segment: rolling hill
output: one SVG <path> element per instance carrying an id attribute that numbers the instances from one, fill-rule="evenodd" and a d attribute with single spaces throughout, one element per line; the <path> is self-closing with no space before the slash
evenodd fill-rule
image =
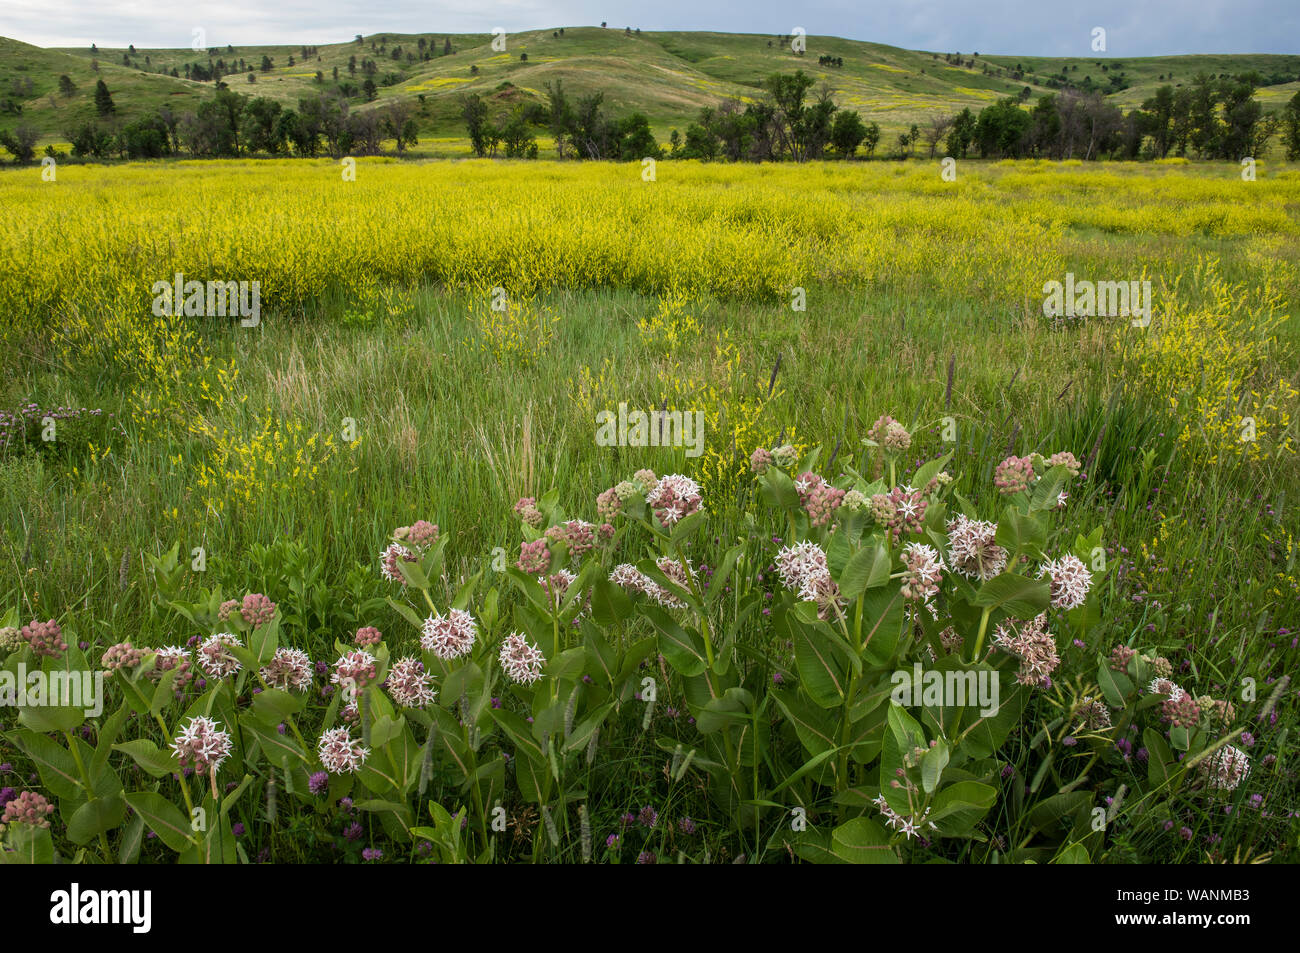
<path id="1" fill-rule="evenodd" d="M 802 69 L 833 88 L 836 102 L 880 124 L 886 139 L 937 114 L 983 106 L 1029 87 L 1033 96 L 1052 91 L 1052 76 L 1063 76 L 1076 84 L 1085 76 L 1125 109 L 1137 106 L 1162 83 L 1182 84 L 1201 71 L 1217 75 L 1256 71 L 1266 80 L 1257 96 L 1268 111 L 1280 108 L 1300 87 L 1300 55 L 1220 55 L 1131 58 L 1035 58 L 916 51 L 836 37 L 808 36 L 804 54 L 793 53 L 786 37 L 704 32 L 627 33 L 624 29 L 574 26 L 509 34 L 505 52 L 493 48 L 491 35 L 380 34 L 308 50 L 287 46 L 226 47 L 198 52 L 188 49 L 47 49 L 0 37 L 0 108 L 0 130 L 25 122 L 39 130 L 41 143 L 66 141 L 68 130 L 95 117 L 95 81 L 103 79 L 114 97 L 117 121 L 128 121 L 169 105 L 178 114 L 192 110 L 213 91 L 213 82 L 185 79 L 186 66 L 245 63 L 246 69 L 223 77 L 233 90 L 293 104 L 301 97 L 337 86 L 333 76 L 356 87 L 353 109 L 374 109 L 398 97 L 413 103 L 425 152 L 462 155 L 464 130 L 459 115 L 459 97 L 468 91 L 490 95 L 501 110 L 522 98 L 543 98 L 547 82 L 561 81 L 572 95 L 603 90 L 607 108 L 616 115 L 635 110 L 644 111 L 661 141 L 675 128 L 684 131 L 701 109 L 731 96 L 747 102 L 762 95 L 761 83 L 769 74 Z M 364 59 L 374 60 L 378 99 L 367 103 L 361 91 Z M 60 92 L 60 77 L 66 74 L 77 88 L 70 96 Z M 834 57 L 836 65 L 820 65 L 820 57 Z M 352 56 L 359 68 L 348 72 Z"/>

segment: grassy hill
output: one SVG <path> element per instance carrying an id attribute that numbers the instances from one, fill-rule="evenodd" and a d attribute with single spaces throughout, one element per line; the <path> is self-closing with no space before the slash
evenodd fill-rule
<path id="1" fill-rule="evenodd" d="M 131 120 L 167 105 L 179 113 L 191 110 L 212 91 L 212 83 L 184 79 L 185 66 L 244 60 L 254 71 L 255 83 L 247 83 L 247 72 L 223 77 L 233 90 L 293 104 L 300 97 L 335 86 L 333 73 L 360 89 L 364 74 L 348 75 L 349 57 L 375 59 L 379 78 L 393 73 L 373 104 L 359 94 L 351 100 L 355 109 L 379 108 L 396 97 L 413 101 L 426 149 L 442 142 L 452 155 L 462 151 L 458 97 L 469 91 L 490 95 L 502 110 L 522 97 L 543 97 L 546 82 L 561 81 L 573 95 L 601 89 L 612 114 L 642 110 L 660 139 L 692 122 L 700 109 L 730 96 L 749 101 L 762 95 L 761 82 L 772 73 L 802 69 L 833 88 L 835 101 L 880 124 L 886 141 L 913 124 L 968 106 L 974 110 L 1029 86 L 1034 95 L 1050 92 L 1050 77 L 1063 73 L 1076 83 L 1085 76 L 1104 85 L 1119 71 L 1131 85 L 1110 97 L 1126 109 L 1139 105 L 1159 84 L 1188 82 L 1198 72 L 1231 74 L 1254 70 L 1273 82 L 1257 94 L 1267 110 L 1279 109 L 1300 87 L 1300 55 L 1218 55 L 1135 58 L 1053 58 L 962 55 L 959 64 L 946 62 L 945 55 L 833 37 L 809 36 L 802 56 L 791 51 L 788 39 L 764 35 L 699 32 L 626 33 L 620 28 L 577 27 L 510 34 L 505 52 L 494 50 L 487 34 L 378 34 L 356 41 L 320 46 L 305 61 L 298 46 L 224 47 L 212 53 L 181 49 L 46 49 L 0 37 L 0 98 L 20 101 L 23 113 L 0 115 L 0 130 L 28 121 L 40 131 L 42 143 L 64 141 L 67 130 L 96 115 L 93 97 L 96 80 L 102 78 L 112 92 L 119 120 Z M 59 76 L 67 74 L 78 90 L 66 97 L 59 92 Z M 843 66 L 819 66 L 822 55 L 842 58 Z M 434 55 L 428 61 L 419 57 L 422 37 Z M 265 55 L 275 64 L 268 72 L 259 69 Z M 449 37 L 452 53 L 442 53 Z"/>

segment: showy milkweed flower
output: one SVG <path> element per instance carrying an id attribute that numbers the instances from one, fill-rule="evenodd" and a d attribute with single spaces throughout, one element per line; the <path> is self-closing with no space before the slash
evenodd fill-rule
<path id="1" fill-rule="evenodd" d="M 985 581 L 1002 573 L 1007 566 L 1008 552 L 996 543 L 997 524 L 985 521 L 972 520 L 961 514 L 947 524 L 947 530 L 949 543 L 948 562 L 954 571 L 968 578 Z"/>
<path id="2" fill-rule="evenodd" d="M 353 741 L 350 737 L 350 730 L 345 727 L 338 727 L 325 732 L 319 740 L 317 752 L 326 771 L 332 774 L 354 773 L 364 764 L 370 752 L 360 741 Z"/>
<path id="3" fill-rule="evenodd" d="M 376 661 L 374 656 L 363 650 L 357 649 L 344 654 L 334 664 L 334 671 L 331 676 L 330 682 L 341 687 L 350 686 L 358 691 L 366 687 L 377 676 Z"/>
<path id="4" fill-rule="evenodd" d="M 543 537 L 533 541 L 521 543 L 520 555 L 516 566 L 522 571 L 532 575 L 543 574 L 550 568 L 551 556 L 547 539 Z"/>
<path id="5" fill-rule="evenodd" d="M 1081 720 L 1081 727 L 1090 730 L 1096 730 L 1111 727 L 1112 721 L 1109 708 L 1102 701 L 1095 699 L 1090 696 L 1085 696 L 1081 700 L 1077 713 Z"/>
<path id="6" fill-rule="evenodd" d="M 179 691 L 191 682 L 193 678 L 190 655 L 186 648 L 179 646 L 165 646 L 157 649 L 154 667 L 149 673 L 149 677 L 155 681 L 160 680 L 164 672 L 174 669 L 178 672 L 174 677 L 173 688 Z"/>
<path id="7" fill-rule="evenodd" d="M 4 811 L 0 819 L 5 826 L 15 823 L 21 823 L 48 829 L 50 825 L 48 818 L 56 808 L 41 794 L 30 791 L 23 791 L 4 805 Z"/>
<path id="8" fill-rule="evenodd" d="M 750 462 L 751 473 L 760 474 L 764 473 L 772 464 L 774 460 L 774 456 L 770 450 L 763 448 L 758 448 L 751 453 Z"/>
<path id="9" fill-rule="evenodd" d="M 598 495 L 596 499 L 597 514 L 604 523 L 611 523 L 621 513 L 623 500 L 619 498 L 616 488 L 611 487 Z"/>
<path id="10" fill-rule="evenodd" d="M 406 585 L 406 580 L 399 567 L 399 561 L 412 562 L 418 562 L 418 557 L 407 548 L 395 542 L 390 544 L 379 554 L 381 575 L 384 579 Z"/>
<path id="11" fill-rule="evenodd" d="M 244 596 L 240 610 L 241 615 L 247 624 L 254 627 L 269 623 L 274 617 L 276 610 L 276 604 L 263 594 L 257 593 L 249 593 Z"/>
<path id="12" fill-rule="evenodd" d="M 1183 689 L 1171 680 L 1163 677 L 1159 677 L 1152 680 L 1147 690 L 1152 694 L 1156 694 L 1168 696 L 1169 700 L 1178 700 L 1185 694 Z"/>
<path id="13" fill-rule="evenodd" d="M 904 566 L 904 570 L 901 593 L 905 599 L 927 601 L 938 592 L 944 566 L 942 558 L 934 548 L 926 544 L 908 543 L 900 556 Z"/>
<path id="14" fill-rule="evenodd" d="M 354 637 L 354 644 L 362 647 L 376 645 L 382 641 L 383 637 L 382 632 L 377 628 L 368 626 L 358 629 Z"/>
<path id="15" fill-rule="evenodd" d="M 1060 559 L 1048 561 L 1040 569 L 1038 575 L 1039 580 L 1047 576 L 1050 580 L 1050 604 L 1055 608 L 1070 610 L 1084 604 L 1092 583 L 1091 573 L 1080 559 L 1072 554 L 1067 554 Z"/>
<path id="16" fill-rule="evenodd" d="M 814 527 L 822 527 L 830 524 L 836 510 L 841 505 L 846 492 L 829 484 L 819 475 L 811 472 L 801 475 L 795 483 L 802 504 L 809 518 L 810 525 Z"/>
<path id="17" fill-rule="evenodd" d="M 1065 466 L 1070 473 L 1072 477 L 1077 477 L 1081 470 L 1081 465 L 1073 453 L 1068 451 L 1062 451 L 1054 454 L 1046 460 L 1046 467 L 1051 468 L 1060 465 Z"/>
<path id="18" fill-rule="evenodd" d="M 20 633 L 22 638 L 30 647 L 36 657 L 47 657 L 58 660 L 62 658 L 62 653 L 69 648 L 62 637 L 62 630 L 58 623 L 52 619 L 45 622 L 34 621 L 23 626 Z"/>
<path id="19" fill-rule="evenodd" d="M 279 647 L 276 651 L 271 661 L 261 669 L 260 674 L 269 687 L 285 691 L 306 691 L 311 687 L 313 678 L 312 661 L 303 650 L 284 647 Z"/>
<path id="20" fill-rule="evenodd" d="M 421 646 L 443 660 L 451 660 L 467 654 L 472 650 L 477 634 L 477 623 L 468 611 L 452 608 L 445 617 L 437 613 L 426 620 L 422 626 Z"/>
<path id="21" fill-rule="evenodd" d="M 20 647 L 23 643 L 23 639 L 19 628 L 14 626 L 8 626 L 6 627 L 0 627 L 0 653 L 7 653 Z"/>
<path id="22" fill-rule="evenodd" d="M 774 562 L 779 576 L 784 586 L 789 589 L 798 590 L 813 576 L 829 574 L 827 555 L 821 547 L 810 541 L 802 541 L 792 545 L 784 547 L 777 553 Z"/>
<path id="23" fill-rule="evenodd" d="M 570 520 L 563 524 L 548 528 L 545 534 L 546 538 L 557 543 L 562 542 L 567 545 L 570 557 L 578 560 L 596 545 L 596 527 L 587 521 L 579 520 Z"/>
<path id="24" fill-rule="evenodd" d="M 996 627 L 993 638 L 993 646 L 1020 659 L 1020 668 L 1016 677 L 1017 684 L 1044 687 L 1050 682 L 1049 676 L 1060 663 L 1053 635 L 1046 631 L 1047 619 L 1044 612 L 1028 622 L 1008 620 Z"/>
<path id="25" fill-rule="evenodd" d="M 797 593 L 802 601 L 811 601 L 817 604 L 819 618 L 828 621 L 838 617 L 847 606 L 847 601 L 842 598 L 841 590 L 829 573 L 813 574 L 807 577 Z"/>
<path id="26" fill-rule="evenodd" d="M 384 687 L 395 703 L 408 708 L 423 708 L 434 700 L 436 694 L 432 687 L 432 677 L 426 673 L 422 662 L 414 657 L 404 657 L 394 663 L 389 673 Z"/>
<path id="27" fill-rule="evenodd" d="M 1109 659 L 1109 667 L 1113 670 L 1119 672 L 1127 672 L 1129 664 L 1134 657 L 1138 655 L 1138 651 L 1128 646 L 1120 645 L 1116 645 L 1112 650 Z"/>
<path id="28" fill-rule="evenodd" d="M 199 667 L 208 675 L 214 678 L 223 678 L 237 673 L 242 668 L 242 664 L 229 650 L 231 646 L 243 646 L 242 641 L 232 633 L 216 633 L 204 641 L 200 646 L 197 653 Z"/>
<path id="29" fill-rule="evenodd" d="M 437 541 L 439 536 L 439 527 L 425 520 L 419 520 L 408 527 L 400 527 L 394 533 L 395 538 L 409 544 L 422 552 Z"/>
<path id="30" fill-rule="evenodd" d="M 661 478 L 647 494 L 646 501 L 653 511 L 660 524 L 666 528 L 671 527 L 700 509 L 702 501 L 700 488 L 694 481 L 684 475 L 674 474 Z"/>
<path id="31" fill-rule="evenodd" d="M 872 497 L 869 509 L 874 520 L 880 525 L 890 531 L 893 540 L 896 544 L 903 534 L 915 534 L 921 531 L 928 502 L 922 490 L 917 490 L 910 487 L 896 487 L 886 494 L 877 494 Z"/>
<path id="32" fill-rule="evenodd" d="M 1004 459 L 995 470 L 994 483 L 1000 493 L 1008 495 L 1023 491 L 1032 483 L 1035 478 L 1031 458 L 1012 455 Z"/>
<path id="33" fill-rule="evenodd" d="M 1199 705 L 1190 695 L 1183 693 L 1176 698 L 1168 698 L 1162 704 L 1162 713 L 1165 719 L 1173 726 L 1189 729 L 1195 728 L 1199 722 L 1201 713 Z"/>
<path id="34" fill-rule="evenodd" d="M 888 453 L 897 454 L 904 452 L 911 447 L 911 435 L 903 425 L 888 415 L 882 415 L 870 428 L 867 435 L 869 439 L 880 446 Z"/>
<path id="35" fill-rule="evenodd" d="M 546 660 L 538 648 L 528 642 L 521 633 L 512 633 L 503 640 L 500 651 L 499 660 L 504 672 L 512 681 L 522 684 L 532 684 L 542 676 L 542 668 Z"/>
<path id="36" fill-rule="evenodd" d="M 514 511 L 524 523 L 534 528 L 539 528 L 544 518 L 543 515 L 536 505 L 536 499 L 532 497 L 523 497 L 518 500 L 514 506 Z"/>
<path id="37" fill-rule="evenodd" d="M 1217 750 L 1198 765 L 1199 771 L 1210 787 L 1230 791 L 1234 790 L 1248 775 L 1251 767 L 1249 757 L 1239 749 L 1229 745 Z"/>
<path id="38" fill-rule="evenodd" d="M 140 664 L 145 654 L 145 650 L 133 648 L 132 644 L 128 641 L 111 646 L 106 650 L 101 659 L 101 665 L 105 671 L 114 672 L 120 669 L 133 669 Z"/>
<path id="39" fill-rule="evenodd" d="M 219 723 L 204 716 L 198 716 L 191 719 L 172 743 L 173 752 L 177 757 L 180 766 L 184 768 L 192 765 L 194 772 L 199 775 L 214 773 L 229 755 L 232 745 L 230 734 L 220 729 Z"/>

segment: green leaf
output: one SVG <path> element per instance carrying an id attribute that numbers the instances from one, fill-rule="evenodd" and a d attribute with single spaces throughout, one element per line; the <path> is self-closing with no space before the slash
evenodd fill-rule
<path id="1" fill-rule="evenodd" d="M 919 489 L 924 490 L 931 480 L 938 475 L 952 458 L 954 452 L 950 452 L 941 457 L 930 461 L 918 468 L 909 481 L 911 485 Z"/>
<path id="2" fill-rule="evenodd" d="M 800 686 L 815 703 L 823 708 L 831 708 L 843 705 L 848 685 L 848 667 L 837 644 L 823 632 L 819 626 L 792 621 L 790 628 L 795 645 L 796 663 L 800 678 Z"/>
<path id="3" fill-rule="evenodd" d="M 177 807 L 157 793 L 151 792 L 132 792 L 125 795 L 127 803 L 137 812 L 164 843 L 174 851 L 181 852 L 193 846 L 191 823 Z"/>
<path id="4" fill-rule="evenodd" d="M 423 626 L 423 622 L 411 607 L 403 603 L 399 603 L 390 597 L 386 600 L 390 606 L 412 625 L 416 630 L 421 630 Z"/>
<path id="5" fill-rule="evenodd" d="M 120 794 L 105 798 L 91 798 L 75 811 L 67 823 L 67 837 L 74 843 L 80 845 L 86 844 L 101 833 L 105 833 L 116 828 L 124 821 L 126 812 L 126 802 Z"/>
<path id="6" fill-rule="evenodd" d="M 881 542 L 868 542 L 851 557 L 844 569 L 839 582 L 842 594 L 849 601 L 854 600 L 864 590 L 883 586 L 888 580 L 890 572 L 890 561 L 888 551 Z"/>
<path id="7" fill-rule="evenodd" d="M 1152 784 L 1161 785 L 1169 781 L 1178 769 L 1172 752 L 1159 731 L 1149 727 L 1143 732 L 1143 741 L 1148 753 L 1148 779 Z"/>
<path id="8" fill-rule="evenodd" d="M 156 779 L 180 773 L 179 762 L 173 753 L 161 749 L 150 739 L 136 739 L 114 745 L 113 749 L 128 755 L 147 773 Z"/>
<path id="9" fill-rule="evenodd" d="M 661 609 L 651 606 L 645 608 L 644 613 L 659 631 L 659 650 L 671 666 L 682 675 L 689 677 L 702 674 L 707 669 L 707 660 L 702 639 L 693 632 L 686 631 Z"/>
<path id="10" fill-rule="evenodd" d="M 848 863 L 859 864 L 900 864 L 898 856 L 889 844 L 890 836 L 875 820 L 859 816 L 834 829 L 832 833 L 832 849 L 836 856 Z"/>
<path id="11" fill-rule="evenodd" d="M 1108 703 L 1114 708 L 1121 709 L 1125 708 L 1125 697 L 1133 691 L 1133 684 L 1127 676 L 1111 669 L 1108 661 L 1104 660 L 1099 663 L 1097 681 Z"/>
<path id="12" fill-rule="evenodd" d="M 992 609 L 1002 608 L 1017 619 L 1031 619 L 1048 610 L 1050 599 L 1050 587 L 1047 581 L 1036 581 L 1014 573 L 1004 573 L 985 582 L 976 593 L 975 605 Z"/>
<path id="13" fill-rule="evenodd" d="M 3 734 L 7 739 L 14 744 L 35 763 L 45 786 L 59 798 L 78 799 L 85 796 L 84 787 L 71 754 L 53 740 L 29 730 L 23 730 Z"/>
<path id="14" fill-rule="evenodd" d="M 51 833 L 49 829 L 26 824 L 14 824 L 9 828 L 8 841 L 9 851 L 0 851 L 0 864 L 28 865 L 45 864 L 53 864 L 55 855 Z"/>
<path id="15" fill-rule="evenodd" d="M 927 795 L 933 793 L 938 786 L 943 770 L 948 763 L 950 755 L 947 744 L 940 739 L 935 746 L 929 749 L 922 755 L 921 760 L 923 790 Z"/>
<path id="16" fill-rule="evenodd" d="M 956 836 L 966 832 L 983 817 L 996 801 L 997 790 L 989 785 L 974 781 L 959 781 L 942 789 L 935 797 L 928 821 L 935 824 L 940 834 L 946 836 Z"/>
<path id="17" fill-rule="evenodd" d="M 775 467 L 769 467 L 759 480 L 761 496 L 778 509 L 795 510 L 800 508 L 799 496 L 792 479 L 783 471 Z"/>

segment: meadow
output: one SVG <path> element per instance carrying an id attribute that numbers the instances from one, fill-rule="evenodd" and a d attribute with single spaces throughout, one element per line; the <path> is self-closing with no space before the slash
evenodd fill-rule
<path id="1" fill-rule="evenodd" d="M 1262 162 L 1254 182 L 1226 163 L 961 162 L 953 183 L 931 162 L 732 166 L 663 161 L 648 182 L 639 164 L 358 160 L 350 182 L 336 162 L 283 160 L 131 164 L 0 171 L 0 302 L 6 321 L 0 387 L 0 624 L 56 620 L 66 649 L 46 652 L 48 632 L 10 632 L 5 667 L 95 665 L 112 645 L 143 648 L 112 674 L 102 717 L 0 707 L 0 785 L 51 799 L 51 826 L 10 823 L 7 858 L 75 860 L 705 862 L 1293 862 L 1300 842 L 1296 797 L 1297 525 L 1287 493 L 1296 485 L 1296 304 L 1300 294 L 1300 169 Z M 997 678 L 1007 704 L 1000 720 L 888 700 L 891 673 L 921 662 Z M 1043 317 L 1043 284 L 1070 275 L 1098 281 L 1151 281 L 1155 314 L 1147 327 L 1114 315 L 1058 323 Z M 597 445 L 596 417 L 620 406 L 702 412 L 704 449 Z M 259 319 L 156 314 L 153 284 L 183 280 L 260 283 Z M 206 714 L 234 738 L 210 794 L 172 750 L 176 732 Z M 976 583 L 954 571 L 952 518 L 993 521 L 1007 564 Z M 823 552 L 840 596 L 808 595 L 786 577 L 780 553 L 803 542 Z M 1052 623 L 1053 678 L 1016 673 L 1040 610 Z M 1037 565 L 1071 555 L 1089 568 L 1086 598 L 1065 602 Z M 948 558 L 935 599 L 917 600 L 909 540 Z M 266 673 L 277 650 L 305 650 L 315 679 L 300 693 Z M 897 533 L 876 497 L 924 492 L 930 517 Z M 317 739 L 343 725 L 366 742 L 366 766 L 317 749 Z M 164 673 L 154 648 L 190 645 L 205 684 Z M 417 660 L 439 698 L 393 694 L 399 657 Z M 460 610 L 477 620 L 471 647 L 438 628 Z M 218 819 L 197 833 L 177 825 L 198 804 Z M 498 655 L 511 632 L 546 659 Z M 611 526 L 593 549 L 573 521 Z M 207 640 L 223 631 L 242 640 L 228 655 Z M 628 588 L 608 578 L 626 563 L 639 572 Z M 655 504 L 676 492 L 687 514 Z"/>

